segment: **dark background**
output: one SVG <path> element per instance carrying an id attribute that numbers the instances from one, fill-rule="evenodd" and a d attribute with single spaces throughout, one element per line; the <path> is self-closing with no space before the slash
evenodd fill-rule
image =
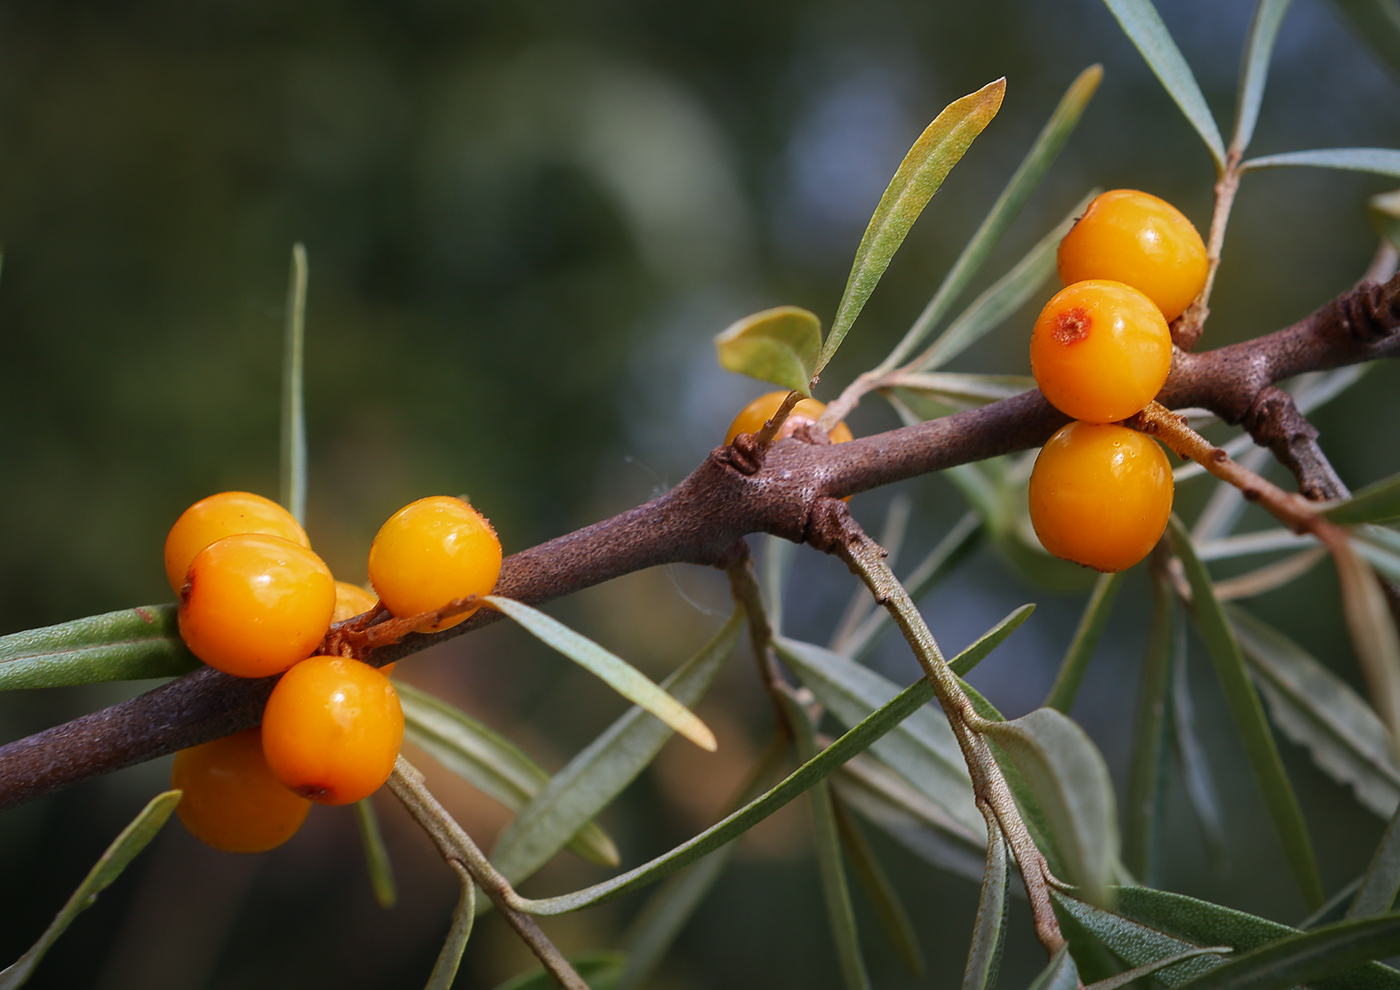
<path id="1" fill-rule="evenodd" d="M 310 256 L 307 353 L 311 538 L 338 576 L 358 583 L 375 529 L 399 505 L 429 493 L 469 493 L 513 552 L 630 506 L 683 477 L 719 439 L 735 410 L 763 387 L 718 370 L 710 338 L 735 318 L 765 306 L 794 302 L 829 318 L 868 214 L 905 149 L 943 105 L 1003 74 L 1006 104 L 927 210 L 827 376 L 828 393 L 883 356 L 924 303 L 1076 73 L 1100 61 L 1107 75 L 1078 132 L 977 283 L 997 277 L 1094 185 L 1140 187 L 1173 201 L 1205 231 L 1214 173 L 1202 146 L 1100 4 L 1089 0 L 950 0 L 468 3 L 74 2 L 0 2 L 0 332 L 5 364 L 0 399 L 0 633 L 167 598 L 159 549 L 169 523 L 195 498 L 230 487 L 276 495 L 280 339 L 290 245 L 303 240 Z M 214 854 L 173 824 L 42 963 L 32 987 L 417 987 L 427 978 L 455 896 L 453 878 L 398 808 L 379 803 L 401 882 L 401 905 L 383 913 L 372 903 L 349 811 L 317 808 L 296 840 L 261 858 Z M 1373 176 L 1297 170 L 1248 177 L 1237 204 L 1205 344 L 1239 340 L 1294 321 L 1353 282 L 1376 249 L 1363 201 L 1387 185 Z M 757 828 L 656 979 L 656 987 L 837 987 L 802 802 Z M 497 626 L 401 665 L 400 675 L 453 699 L 556 769 L 623 710 L 618 698 L 517 631 Z M 1297 0 L 1283 27 L 1253 152 L 1356 145 L 1400 146 L 1400 91 L 1323 0 Z M 0 814 L 0 965 L 30 945 L 111 837 L 167 779 L 165 759 Z M 1174 785 L 1165 886 L 1293 922 L 1303 914 L 1213 681 L 1200 655 L 1193 657 L 1197 703 L 1231 838 L 1225 865 L 1210 865 L 1179 784 Z M 742 648 L 700 711 L 722 738 L 716 757 L 674 744 L 603 819 L 631 865 L 680 841 L 713 817 L 765 738 L 765 706 Z M 1040 602 L 1035 619 L 973 678 L 1010 715 L 1040 703 L 1082 607 L 1082 598 L 1029 587 L 986 549 L 925 603 L 934 633 L 955 650 L 1022 601 Z M 717 575 L 672 567 L 593 589 L 550 609 L 659 678 L 700 644 L 727 608 Z M 1075 711 L 1105 750 L 1121 791 L 1145 617 L 1146 581 L 1130 578 Z M 1397 368 L 1388 366 L 1316 415 L 1327 451 L 1352 486 L 1399 470 Z M 976 898 L 975 884 L 936 872 L 877 834 L 874 841 L 912 908 L 937 987 L 959 980 Z M 1159 4 L 1227 134 L 1248 2 L 1173 0 Z M 1331 892 L 1362 868 L 1382 824 L 1284 742 Z M 1359 682 L 1326 567 L 1255 604 L 1344 676 Z M 7 741 L 150 687 L 145 683 L 0 696 L 0 734 Z M 793 634 L 823 641 L 851 586 L 841 567 L 804 549 L 790 604 Z M 473 935 L 457 986 L 490 988 L 531 961 L 493 915 Z M 544 925 L 567 952 L 615 945 L 640 896 Z M 963 512 L 952 486 L 933 477 L 904 486 L 918 505 L 908 561 Z M 953 367 L 1025 373 L 1030 306 Z M 499 806 L 429 764 L 430 783 L 484 844 L 506 819 Z M 899 968 L 857 892 L 867 955 L 877 986 L 916 986 Z M 1008 948 L 1003 986 L 1024 985 L 1043 962 L 1022 912 Z M 602 876 L 564 857 L 526 889 L 556 893 Z M 851 416 L 857 435 L 897 424 L 877 398 Z M 887 641 L 877 663 L 893 677 L 916 676 L 906 649 Z M 857 497 L 855 514 L 877 527 L 889 491 Z M 1210 490 L 1196 481 L 1178 493 L 1187 516 Z"/>

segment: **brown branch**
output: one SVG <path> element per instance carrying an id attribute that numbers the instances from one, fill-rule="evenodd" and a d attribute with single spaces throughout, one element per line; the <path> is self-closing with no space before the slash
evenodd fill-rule
<path id="1" fill-rule="evenodd" d="M 1037 446 L 1068 421 L 1035 390 L 976 409 L 837 445 L 812 443 L 812 430 L 773 445 L 760 469 L 747 474 L 734 463 L 735 448 L 719 447 L 679 486 L 640 507 L 511 556 L 504 563 L 496 593 L 537 605 L 638 570 L 669 562 L 724 567 L 734 543 L 750 533 L 770 533 L 798 543 L 810 541 L 814 508 L 825 498 L 846 496 L 949 467 Z M 1310 442 L 1269 387 L 1289 376 L 1400 355 L 1400 276 L 1383 285 L 1364 283 L 1295 325 L 1248 342 L 1199 353 L 1175 352 L 1172 372 L 1159 398 L 1167 407 L 1201 406 L 1280 445 L 1306 492 L 1325 490 L 1320 468 L 1305 456 Z M 136 698 L 0 747 L 0 809 L 105 773 L 257 725 L 272 680 L 244 681 L 205 668 Z M 483 609 L 452 629 L 432 635 L 411 634 L 361 657 L 379 667 L 499 619 L 497 612 Z"/>

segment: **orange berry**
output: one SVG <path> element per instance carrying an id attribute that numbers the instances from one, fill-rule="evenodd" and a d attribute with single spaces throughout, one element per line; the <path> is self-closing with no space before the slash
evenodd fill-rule
<path id="1" fill-rule="evenodd" d="M 199 552 L 191 563 L 179 603 L 178 622 L 182 638 L 193 653 L 210 666 L 238 677 L 261 677 L 279 673 L 311 655 L 327 633 L 335 604 L 334 581 L 328 568 L 313 551 L 279 538 L 258 534 L 245 534 L 223 538 Z"/>
<path id="2" fill-rule="evenodd" d="M 264 852 L 282 844 L 300 829 L 311 803 L 289 790 L 271 771 L 263 754 L 260 728 L 255 728 L 175 753 L 170 785 L 184 792 L 176 810 L 185 827 L 204 843 L 224 852 Z"/>
<path id="3" fill-rule="evenodd" d="M 757 434 L 763 426 L 777 411 L 789 393 L 785 391 L 775 391 L 760 396 L 744 407 L 729 426 L 724 442 L 727 446 L 741 433 Z M 805 422 L 815 422 L 826 408 L 825 404 L 812 398 L 804 398 L 799 400 L 784 423 L 779 437 L 790 436 L 795 428 Z M 833 444 L 853 440 L 853 435 L 843 420 L 830 430 L 829 438 Z"/>
<path id="4" fill-rule="evenodd" d="M 416 501 L 399 510 L 383 525 L 373 541 L 368 560 L 369 579 L 382 602 L 394 616 L 406 617 L 437 609 L 453 601 L 473 595 L 488 595 L 495 587 L 503 555 L 497 535 L 486 518 L 461 499 L 445 496 L 433 496 Z M 424 633 L 448 628 L 465 620 L 475 609 L 418 630 Z"/>
<path id="5" fill-rule="evenodd" d="M 369 612 L 379 604 L 377 597 L 371 592 L 357 585 L 337 580 L 335 584 L 336 594 L 336 603 L 332 618 L 332 623 L 342 622 Z M 386 677 L 391 676 L 396 664 L 390 663 L 378 668 Z"/>
<path id="6" fill-rule="evenodd" d="M 1052 554 L 1108 573 L 1129 568 L 1147 555 L 1164 532 L 1171 512 L 1174 488 L 1171 468 L 1159 444 L 1139 432 L 1117 425 L 1074 422 L 1061 429 L 1044 445 L 1036 461 L 1029 484 L 1030 519 L 1042 545 Z"/>
<path id="7" fill-rule="evenodd" d="M 333 805 L 349 804 L 367 797 L 386 781 L 392 771 L 403 737 L 403 713 L 397 693 L 383 673 L 355 659 L 317 655 L 296 665 L 279 680 L 267 702 L 262 725 L 263 751 L 272 770 L 288 788 L 315 802 Z"/>
<path id="8" fill-rule="evenodd" d="M 1077 419 L 1099 423 L 1115 422 L 1137 413 L 1156 397 L 1166 380 L 1171 368 L 1172 344 L 1168 326 L 1156 306 L 1144 294 L 1122 283 L 1104 280 L 1090 280 L 1076 283 L 1058 292 L 1045 306 L 1034 325 L 1030 346 L 1032 372 L 1044 396 L 1059 410 Z"/>
<path id="9" fill-rule="evenodd" d="M 1169 203 L 1147 193 L 1124 189 L 1105 192 L 1093 200 L 1071 231 L 1062 239 L 1058 252 L 1058 271 L 1063 286 L 1089 279 L 1108 279 L 1131 285 L 1152 299 L 1168 322 L 1183 313 L 1204 286 L 1208 268 L 1205 245 L 1193 224 Z"/>
<path id="10" fill-rule="evenodd" d="M 213 495 L 192 504 L 177 520 L 168 533 L 164 548 L 165 573 L 172 588 L 178 595 L 183 586 L 188 568 L 195 555 L 214 542 L 228 536 L 250 533 L 260 533 L 279 537 L 304 547 L 309 547 L 310 543 L 305 531 L 285 509 L 271 500 L 249 492 L 231 491 Z"/>

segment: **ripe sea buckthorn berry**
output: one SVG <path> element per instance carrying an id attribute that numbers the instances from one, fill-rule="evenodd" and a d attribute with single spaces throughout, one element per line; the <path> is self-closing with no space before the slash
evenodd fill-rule
<path id="1" fill-rule="evenodd" d="M 311 803 L 289 790 L 273 773 L 264 757 L 260 729 L 254 728 L 176 753 L 172 767 L 171 786 L 184 792 L 176 811 L 187 829 L 204 843 L 222 851 L 251 853 L 269 850 L 282 844 L 300 829 Z"/>
<path id="2" fill-rule="evenodd" d="M 763 395 L 750 402 L 734 419 L 725 435 L 725 445 L 730 444 L 741 433 L 757 434 L 768 420 L 777 412 L 787 395 L 788 391 L 775 391 Z M 826 408 L 825 404 L 811 398 L 804 398 L 799 400 L 785 421 L 779 437 L 790 436 L 796 427 L 806 421 L 815 422 Z M 852 433 L 844 422 L 839 422 L 828 434 L 832 443 L 842 443 L 853 439 Z"/>
<path id="3" fill-rule="evenodd" d="M 339 580 L 335 581 L 336 601 L 331 623 L 342 622 L 369 612 L 379 604 L 377 597 L 371 592 L 357 585 Z M 392 676 L 395 663 L 389 663 L 378 669 L 387 677 Z"/>
<path id="4" fill-rule="evenodd" d="M 1168 203 L 1152 195 L 1134 190 L 1112 190 L 1097 197 L 1061 242 L 1058 252 L 1058 273 L 1064 286 L 1088 279 L 1109 279 L 1131 285 L 1152 299 L 1168 322 L 1173 320 L 1189 306 L 1204 285 L 1208 269 L 1205 246 L 1197 230 L 1186 217 Z"/>
<path id="5" fill-rule="evenodd" d="M 437 609 L 457 599 L 488 594 L 494 589 L 503 558 L 498 537 L 486 518 L 461 499 L 445 496 L 433 496 L 416 501 L 399 510 L 381 527 L 369 551 L 368 568 L 370 580 L 381 601 L 394 616 L 405 617 Z M 417 630 L 424 633 L 448 628 L 465 620 L 476 609 Z"/>
<path id="6" fill-rule="evenodd" d="M 1049 553 L 1108 573 L 1123 570 L 1143 559 L 1161 537 L 1170 516 L 1174 489 L 1171 468 L 1159 444 L 1144 435 L 1119 425 L 1076 422 L 1063 427 L 1041 448 L 1029 484 L 1030 519 L 1041 542 Z"/>
<path id="7" fill-rule="evenodd" d="M 333 805 L 349 804 L 369 796 L 390 777 L 402 740 L 404 721 L 398 694 L 383 673 L 355 659 L 317 655 L 296 665 L 279 680 L 267 702 L 262 725 L 263 750 L 270 768 L 288 788 L 315 802 Z"/>
<path id="8" fill-rule="evenodd" d="M 199 552 L 190 565 L 180 599 L 177 618 L 181 635 L 190 650 L 207 664 L 226 673 L 242 677 L 261 677 L 279 673 L 311 655 L 328 631 L 335 604 L 334 581 L 328 568 L 312 550 L 276 537 L 256 533 L 225 537 Z"/>
<path id="9" fill-rule="evenodd" d="M 167 577 L 173 591 L 179 593 L 184 584 L 187 570 L 195 555 L 217 540 L 230 536 L 248 533 L 259 533 L 276 536 L 307 548 L 310 544 L 306 533 L 289 512 L 273 501 L 249 492 L 231 491 L 212 495 L 193 504 L 179 517 L 167 536 L 164 548 L 164 560 Z"/>
<path id="10" fill-rule="evenodd" d="M 1117 422 L 1140 411 L 1159 393 L 1170 371 L 1172 352 L 1171 335 L 1159 309 L 1144 294 L 1120 282 L 1088 279 L 1061 290 L 1045 305 L 1034 326 L 1029 348 L 1033 376 L 1044 395 L 1057 409 L 1079 420 L 1100 423 Z"/>

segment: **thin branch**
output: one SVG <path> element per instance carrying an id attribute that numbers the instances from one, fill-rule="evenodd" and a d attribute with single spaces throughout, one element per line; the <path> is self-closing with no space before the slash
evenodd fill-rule
<path id="1" fill-rule="evenodd" d="M 1240 165 L 1243 150 L 1232 148 L 1227 155 L 1225 166 L 1215 186 L 1215 200 L 1210 231 L 1206 246 L 1207 274 L 1205 282 L 1197 297 L 1179 319 L 1174 322 L 1172 329 L 1174 343 L 1183 351 L 1190 353 L 1198 342 L 1209 314 L 1209 301 L 1220 262 L 1225 234 L 1240 180 Z"/>
<path id="2" fill-rule="evenodd" d="M 388 783 L 389 787 L 429 836 L 447 861 L 464 867 L 492 901 L 506 920 L 536 956 L 558 985 L 568 990 L 589 990 L 588 986 L 530 916 L 514 907 L 515 892 L 504 876 L 499 873 L 467 834 L 426 788 L 421 774 L 400 755 Z"/>

